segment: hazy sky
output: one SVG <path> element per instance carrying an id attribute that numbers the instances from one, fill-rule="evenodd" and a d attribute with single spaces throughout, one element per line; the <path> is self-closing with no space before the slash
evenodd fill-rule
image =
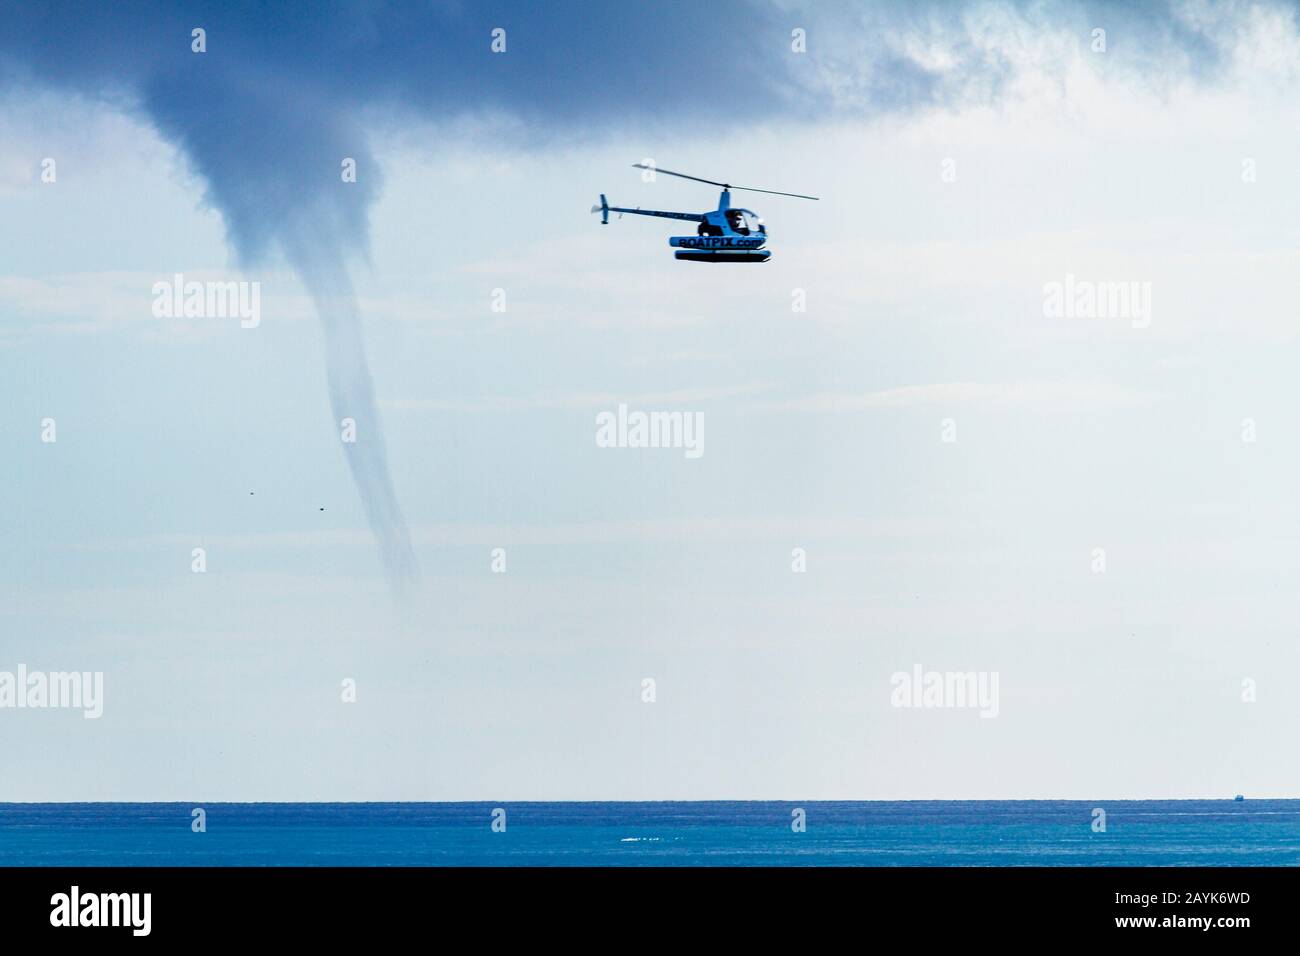
<path id="1" fill-rule="evenodd" d="M 1172 4 L 1140 17 L 1117 5 L 708 5 L 615 4 L 594 23 L 575 6 L 398 5 L 364 17 L 343 4 L 285 23 L 169 5 L 171 12 L 30 17 L 0 8 L 0 309 L 0 433 L 6 449 L 0 527 L 0 669 L 103 671 L 105 712 L 0 709 L 0 800 L 940 798 L 1297 796 L 1300 434 L 1296 278 L 1300 273 L 1300 30 L 1290 5 Z M 421 570 L 404 602 L 389 590 L 328 397 L 323 328 L 308 290 L 283 253 L 291 219 L 339 244 L 352 272 L 393 484 Z M 645 159 L 692 174 L 824 197 L 818 203 L 736 192 L 767 221 L 773 260 L 745 269 L 675 262 L 666 240 L 687 224 L 628 217 L 604 227 L 587 211 L 602 191 L 616 204 L 702 212 L 717 205 L 716 189 L 628 168 Z M 153 285 L 175 275 L 261 282 L 261 322 L 153 317 Z M 999 713 L 891 707 L 891 674 L 914 669 L 998 673 Z M 704 451 L 596 447 L 596 414 L 619 407 L 703 414 Z M 1151 310 L 1143 320 L 1046 316 L 1045 285 L 1072 282 L 1148 282 Z M 208 52 L 192 54 L 189 28 L 207 23 Z M 358 183 L 340 182 L 339 163 L 358 158 Z M 194 547 L 207 549 L 207 573 L 190 571 Z M 489 50 L 496 26 L 507 29 L 506 53 Z"/>

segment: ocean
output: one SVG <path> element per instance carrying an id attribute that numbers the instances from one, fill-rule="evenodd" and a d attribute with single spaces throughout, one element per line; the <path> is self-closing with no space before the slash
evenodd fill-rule
<path id="1" fill-rule="evenodd" d="M 157 803 L 0 804 L 0 866 L 566 866 L 843 866 L 1300 866 L 1300 800 L 1096 801 L 729 802 Z M 204 809 L 206 832 L 192 832 L 194 808 Z M 1104 810 L 1105 832 L 1094 830 L 1096 808 Z M 795 831 L 800 809 L 805 829 Z"/>

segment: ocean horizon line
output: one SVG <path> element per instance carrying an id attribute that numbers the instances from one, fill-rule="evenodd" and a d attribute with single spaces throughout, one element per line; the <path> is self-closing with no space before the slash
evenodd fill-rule
<path id="1" fill-rule="evenodd" d="M 1106 802 L 1110 803 L 1237 802 L 1273 802 L 1300 801 L 1300 796 L 1233 796 L 1204 797 L 1116 797 L 1098 796 L 1076 797 L 1013 797 L 993 798 L 971 797 L 847 798 L 768 797 L 752 798 L 628 798 L 606 799 L 569 798 L 553 799 L 491 797 L 450 799 L 380 799 L 376 800 L 290 799 L 244 800 L 220 799 L 122 799 L 100 800 L 0 800 L 0 806 L 181 805 L 200 803 L 211 805 L 306 805 L 351 806 L 378 805 L 476 805 L 494 803 L 537 804 L 707 804 L 836 803 L 890 804 L 911 803 L 1019 803 Z"/>

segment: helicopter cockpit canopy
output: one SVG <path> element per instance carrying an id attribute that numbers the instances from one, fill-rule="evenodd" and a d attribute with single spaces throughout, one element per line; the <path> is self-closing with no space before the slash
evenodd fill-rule
<path id="1" fill-rule="evenodd" d="M 754 235 L 765 234 L 765 226 L 758 215 L 746 209 L 731 208 L 725 213 L 729 227 L 735 232 L 741 235 Z"/>

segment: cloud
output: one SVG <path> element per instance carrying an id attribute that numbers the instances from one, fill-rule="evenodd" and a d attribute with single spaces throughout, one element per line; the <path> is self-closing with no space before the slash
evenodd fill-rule
<path id="1" fill-rule="evenodd" d="M 1167 394 L 1109 383 L 1064 383 L 1042 382 L 999 383 L 952 382 L 898 387 L 859 393 L 825 393 L 774 401 L 765 400 L 743 403 L 738 407 L 754 407 L 766 411 L 837 412 L 975 403 L 1002 405 L 1056 403 L 1112 407 L 1134 407 L 1168 399 Z M 397 411 L 456 411 L 463 412 L 601 408 L 624 403 L 634 407 L 667 408 L 704 404 L 773 390 L 771 385 L 741 385 L 634 393 L 559 392 L 520 397 L 496 396 L 459 399 L 381 399 L 380 406 Z"/>
<path id="2" fill-rule="evenodd" d="M 748 395 L 765 390 L 763 385 L 737 385 L 729 386 L 687 388 L 654 392 L 552 392 L 529 396 L 486 396 L 475 398 L 437 399 L 389 399 L 380 401 L 381 407 L 403 411 L 508 411 L 528 409 L 573 409 L 606 408 L 622 403 L 639 408 L 661 409 L 704 404 L 738 396 Z"/>
<path id="3" fill-rule="evenodd" d="M 59 87 L 79 93 L 99 92 L 120 106 L 145 113 L 164 138 L 180 147 L 206 185 L 205 200 L 221 212 L 230 242 L 243 266 L 258 263 L 275 249 L 302 278 L 321 318 L 332 418 L 347 435 L 342 447 L 373 530 L 387 576 L 399 592 L 415 574 L 414 553 L 391 479 L 349 262 L 368 253 L 368 212 L 383 179 L 359 117 L 390 105 L 421 116 L 454 116 L 470 110 L 502 108 L 526 120 L 607 117 L 635 102 L 646 116 L 698 99 L 696 68 L 711 59 L 717 37 L 726 34 L 735 15 L 713 5 L 683 7 L 671 18 L 655 7 L 564 5 L 507 9 L 325 3 L 310 9 L 311 29 L 284 9 L 257 4 L 158 4 L 89 9 L 73 4 L 6 12 L 0 43 L 0 74 L 9 84 Z M 717 74 L 707 101 L 713 111 L 758 109 L 754 91 L 771 80 L 728 69 Z M 693 69 L 666 69 L 637 48 L 654 35 Z M 496 28 L 504 29 L 505 53 L 493 53 L 489 43 Z M 754 18 L 740 19 L 744 30 L 759 28 Z M 350 181 L 342 173 L 350 162 L 356 174 Z"/>
<path id="4" fill-rule="evenodd" d="M 70 3 L 13 6 L 2 13 L 0 82 L 14 89 L 55 88 L 101 99 L 144 117 L 181 151 L 205 184 L 204 200 L 220 212 L 232 247 L 245 267 L 278 251 L 303 279 L 321 320 L 333 420 L 355 420 L 359 441 L 343 447 L 392 581 L 412 576 L 414 560 L 388 468 L 350 267 L 369 253 L 369 212 L 384 179 L 369 139 L 373 126 L 494 116 L 522 150 L 603 137 L 616 130 L 734 129 L 774 119 L 808 121 L 835 115 L 863 117 L 992 103 L 1026 85 L 1050 83 L 1077 62 L 1098 15 L 1114 34 L 1113 49 L 1098 66 L 1161 82 L 1213 75 L 1237 48 L 1233 28 L 1250 17 L 1204 15 L 1195 7 L 1163 2 L 1132 10 L 1122 4 L 992 3 L 963 8 L 939 2 L 829 6 L 806 12 L 775 3 L 521 4 L 488 5 L 322 2 L 299 16 L 289 7 L 250 2 L 192 2 L 98 6 Z M 792 51 L 789 34 L 807 20 L 809 53 Z M 356 182 L 341 182 L 340 165 L 349 159 L 356 162 Z M 206 52 L 190 48 L 194 28 L 206 30 Z M 491 52 L 492 33 L 504 30 L 505 52 Z M 1285 62 L 1283 46 L 1267 62 Z"/>
<path id="5" fill-rule="evenodd" d="M 651 521 L 632 519 L 546 523 L 445 523 L 413 526 L 412 539 L 423 546 L 475 546 L 479 545 L 544 546 L 662 543 L 815 540 L 915 542 L 919 538 L 979 532 L 987 526 L 982 522 L 945 515 L 920 515 L 868 518 L 847 515 L 781 516 L 768 514 L 751 516 L 712 516 L 661 517 Z M 315 550 L 364 546 L 368 539 L 362 531 L 354 529 L 213 534 L 202 535 L 202 545 L 227 551 L 251 551 L 289 549 Z M 140 552 L 192 548 L 194 535 L 163 534 L 99 540 L 62 547 L 81 552 Z"/>
<path id="6" fill-rule="evenodd" d="M 1163 400 L 1166 395 L 1107 383 L 1061 383 L 1043 382 L 997 383 L 954 382 L 907 386 L 861 393 L 829 393 L 799 398 L 772 404 L 773 409 L 796 411 L 835 412 L 901 408 L 940 404 L 954 405 L 980 402 L 1001 405 L 1057 403 L 1113 407 L 1129 407 Z"/>
<path id="7" fill-rule="evenodd" d="M 175 273 L 131 271 L 75 272 L 35 277 L 0 276 L 0 309 L 10 320 L 10 332 L 16 327 L 22 331 L 62 334 L 106 331 L 130 324 L 156 340 L 181 343 L 199 341 L 239 325 L 238 320 L 169 318 L 162 321 L 153 315 L 154 283 L 173 281 Z M 274 321 L 300 321 L 311 317 L 310 299 L 302 294 L 275 295 L 267 305 L 269 288 L 263 288 L 263 312 Z M 185 281 L 226 283 L 246 278 L 243 274 L 227 270 L 184 270 Z M 287 277 L 265 272 L 256 279 L 266 285 Z"/>

